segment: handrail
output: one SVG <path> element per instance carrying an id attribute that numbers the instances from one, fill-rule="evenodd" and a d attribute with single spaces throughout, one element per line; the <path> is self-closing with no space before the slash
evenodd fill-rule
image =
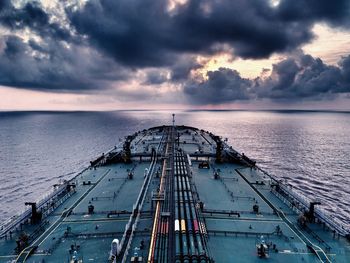
<path id="1" fill-rule="evenodd" d="M 31 214 L 31 209 L 29 208 L 23 210 L 15 215 L 7 219 L 3 222 L 0 225 L 0 238 L 3 238 L 9 232 L 25 221 L 28 220 Z M 39 209 L 49 201 L 53 199 L 64 191 L 67 185 L 68 184 L 73 181 L 80 175 L 88 169 L 89 169 L 89 167 L 85 167 L 84 169 L 76 174 L 71 178 L 65 181 L 64 183 L 60 184 L 58 188 L 51 190 L 50 190 L 39 199 L 36 201 L 37 205 L 38 210 Z M 107 154 L 119 149 L 122 144 L 122 142 L 120 142 L 120 143 L 111 149 L 107 151 L 106 155 Z"/>
<path id="2" fill-rule="evenodd" d="M 325 263 L 326 262 L 331 262 L 328 258 L 323 250 L 318 246 L 312 243 L 295 225 L 288 219 L 283 211 L 279 209 L 260 192 L 255 186 L 251 184 L 245 176 L 237 169 L 235 169 L 238 174 L 240 175 L 243 180 L 247 182 L 250 187 L 261 197 L 272 210 L 276 212 L 276 213 L 289 227 L 306 245 L 308 248 L 315 252 L 315 253 L 319 259 L 323 262 L 325 262 L 320 258 L 326 259 Z"/>
<path id="3" fill-rule="evenodd" d="M 4 237 L 7 233 L 15 228 L 29 218 L 31 214 L 31 209 L 29 208 L 20 213 L 10 218 L 0 225 L 0 238 Z M 72 179 L 60 185 L 59 188 L 55 189 L 51 191 L 41 199 L 37 202 L 37 209 L 38 209 L 42 208 L 45 204 L 52 200 L 57 196 L 61 194 L 66 188 L 69 183 L 70 182 L 81 173 L 80 173 Z"/>
<path id="4" fill-rule="evenodd" d="M 280 180 L 274 176 L 270 174 L 257 165 L 255 163 L 254 168 L 255 168 L 271 179 L 274 183 L 278 185 L 280 190 L 288 196 L 288 197 L 293 199 L 298 202 L 303 206 L 305 210 L 308 210 L 310 202 L 312 202 L 309 198 L 295 191 L 289 187 Z M 350 234 L 350 228 L 346 226 L 343 222 L 340 221 L 335 218 L 330 217 L 328 212 L 321 208 L 316 207 L 314 211 L 315 217 L 326 224 L 330 228 L 334 230 L 339 234 L 343 236 L 346 236 Z M 235 150 L 224 143 L 225 147 L 229 149 L 228 153 L 232 153 L 242 158 L 242 155 Z"/>

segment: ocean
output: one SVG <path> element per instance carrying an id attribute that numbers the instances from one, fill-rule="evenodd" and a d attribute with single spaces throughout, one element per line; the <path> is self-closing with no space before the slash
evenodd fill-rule
<path id="1" fill-rule="evenodd" d="M 286 182 L 297 191 L 312 199 L 320 200 L 324 209 L 346 224 L 350 225 L 350 113 L 344 112 L 280 111 L 176 111 L 176 124 L 192 126 L 210 131 L 225 138 L 237 150 L 256 160 L 259 165 L 271 174 Z M 89 165 L 90 160 L 113 147 L 125 136 L 139 130 L 163 124 L 171 124 L 171 111 L 115 111 L 111 112 L 0 112 L 0 220 L 6 219 L 25 209 L 24 202 L 38 200 L 59 181 L 71 178 L 77 173 Z"/>

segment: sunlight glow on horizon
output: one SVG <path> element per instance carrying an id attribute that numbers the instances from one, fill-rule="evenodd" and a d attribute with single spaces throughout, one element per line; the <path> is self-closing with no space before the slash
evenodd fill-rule
<path id="1" fill-rule="evenodd" d="M 55 110 L 102 110 L 125 109 L 151 109 L 158 108 L 163 109 L 175 107 L 181 109 L 198 108 L 213 108 L 222 109 L 226 107 L 239 108 L 248 104 L 235 103 L 218 105 L 187 105 L 183 98 L 175 98 L 173 96 L 179 88 L 172 84 L 166 83 L 156 86 L 148 85 L 143 84 L 146 70 L 139 70 L 135 75 L 135 79 L 126 83 L 119 82 L 115 84 L 118 88 L 106 91 L 105 94 L 101 91 L 96 90 L 96 94 L 61 93 L 36 91 L 0 86 L 0 96 L 2 99 L 0 105 L 0 110 L 38 110 L 42 109 Z M 277 63 L 287 56 L 284 54 L 273 54 L 270 58 L 254 60 L 252 59 L 244 59 L 234 56 L 234 51 L 210 56 L 212 57 L 197 55 L 197 61 L 204 66 L 191 72 L 194 77 L 199 76 L 206 80 L 208 71 L 215 71 L 222 67 L 233 69 L 238 71 L 243 78 L 253 79 L 260 76 L 263 69 L 272 69 L 272 65 Z M 331 64 L 336 65 L 342 57 L 350 53 L 350 32 L 333 29 L 324 24 L 315 24 L 313 31 L 317 37 L 310 43 L 303 46 L 302 49 L 306 54 L 321 58 L 326 64 Z M 175 6 L 185 4 L 186 0 L 171 1 Z M 344 100 L 340 107 L 350 109 L 350 105 L 346 106 Z M 137 98 L 131 98 L 137 93 L 139 93 Z M 147 93 L 153 95 L 146 99 Z M 264 107 L 258 103 L 256 107 Z M 248 107 L 255 108 L 251 103 Z M 142 94 L 145 94 L 145 99 L 142 99 Z M 7 33 L 6 29 L 2 33 Z M 317 102 L 311 104 L 317 105 Z M 332 106 L 324 104 L 328 107 Z M 332 41 L 330 45 L 330 38 Z"/>
<path id="2" fill-rule="evenodd" d="M 302 49 L 305 53 L 322 59 L 327 64 L 336 65 L 343 56 L 350 53 L 350 31 L 345 31 L 335 30 L 324 24 L 316 24 L 313 29 L 316 37 L 312 42 L 303 46 Z M 263 69 L 272 69 L 272 65 L 277 63 L 286 57 L 286 55 L 280 54 L 274 54 L 270 57 L 265 59 L 249 59 L 235 58 L 234 54 L 228 53 L 221 53 L 208 58 L 199 56 L 198 60 L 204 62 L 204 68 L 198 69 L 196 73 L 202 75 L 203 79 L 207 79 L 206 73 L 209 71 L 215 71 L 222 67 L 230 68 L 239 72 L 242 77 L 253 79 L 260 76 Z M 332 38 L 332 44 L 328 43 Z"/>

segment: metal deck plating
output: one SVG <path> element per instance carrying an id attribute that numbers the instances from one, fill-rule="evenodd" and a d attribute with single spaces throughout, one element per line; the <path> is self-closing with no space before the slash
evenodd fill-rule
<path id="1" fill-rule="evenodd" d="M 227 262 L 350 262 L 349 229 L 328 215 L 316 203 L 301 196 L 262 170 L 249 158 L 236 152 L 219 137 L 205 131 L 190 127 L 172 125 L 156 127 L 138 132 L 127 137 L 123 143 L 92 161 L 90 166 L 70 180 L 55 186 L 53 191 L 42 200 L 30 204 L 33 208 L 0 224 L 0 262 Z"/>

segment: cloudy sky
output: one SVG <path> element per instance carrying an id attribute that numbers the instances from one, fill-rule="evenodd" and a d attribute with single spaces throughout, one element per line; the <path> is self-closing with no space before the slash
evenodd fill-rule
<path id="1" fill-rule="evenodd" d="M 323 109 L 350 110 L 350 0 L 342 0 L 192 0 L 46 0 L 38 1 L 12 0 L 0 0 L 0 110 L 50 109 L 67 110 L 158 109 Z"/>

